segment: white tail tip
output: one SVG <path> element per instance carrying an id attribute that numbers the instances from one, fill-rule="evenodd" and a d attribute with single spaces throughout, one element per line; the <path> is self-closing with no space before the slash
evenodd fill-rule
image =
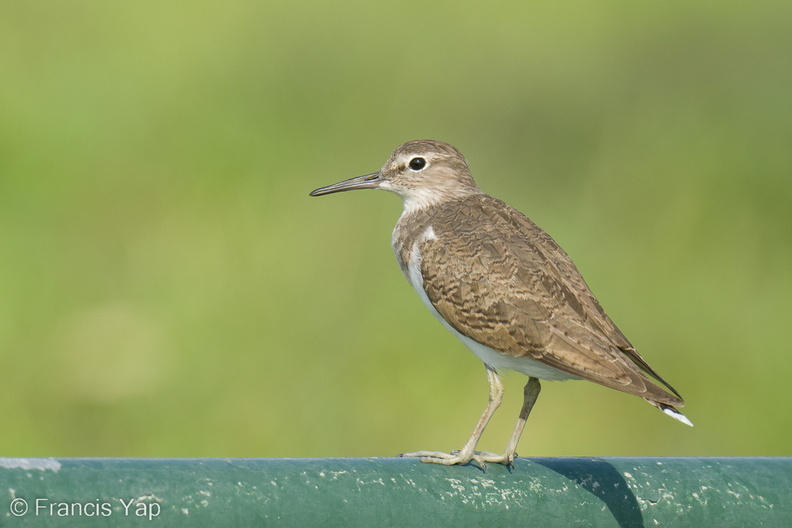
<path id="1" fill-rule="evenodd" d="M 694 424 L 685 416 L 681 413 L 675 409 L 670 407 L 666 407 L 661 409 L 664 413 L 673 418 L 689 426 L 693 427 Z"/>

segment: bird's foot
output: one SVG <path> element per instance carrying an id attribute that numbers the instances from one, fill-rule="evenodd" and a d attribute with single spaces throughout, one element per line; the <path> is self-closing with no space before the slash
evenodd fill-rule
<path id="1" fill-rule="evenodd" d="M 500 454 L 487 451 L 482 451 L 474 453 L 478 460 L 485 463 L 496 463 L 504 465 L 508 467 L 513 467 L 516 456 L 516 452 L 505 452 Z"/>
<path id="2" fill-rule="evenodd" d="M 471 456 L 465 456 L 460 454 L 461 452 L 457 450 L 449 453 L 438 451 L 421 451 L 405 453 L 398 455 L 400 457 L 408 457 L 419 458 L 421 462 L 428 463 L 432 463 L 446 465 L 463 465 L 468 463 L 474 458 Z"/>
<path id="3" fill-rule="evenodd" d="M 476 451 L 464 452 L 464 450 L 455 450 L 449 453 L 438 451 L 420 451 L 400 454 L 399 457 L 410 457 L 419 458 L 421 462 L 445 465 L 465 465 L 472 462 L 483 470 L 486 470 L 486 466 L 488 462 L 503 464 L 507 466 L 512 466 L 515 457 L 514 453 L 505 453 L 501 454 L 485 451 Z"/>

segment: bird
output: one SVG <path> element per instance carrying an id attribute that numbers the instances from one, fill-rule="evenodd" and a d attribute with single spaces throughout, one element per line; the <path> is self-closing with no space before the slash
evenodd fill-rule
<path id="1" fill-rule="evenodd" d="M 480 190 L 473 178 L 466 158 L 452 145 L 438 140 L 413 140 L 396 147 L 380 170 L 313 190 L 310 197 L 358 189 L 381 189 L 400 195 L 404 207 L 392 234 L 392 245 L 401 270 L 430 312 L 484 363 L 489 385 L 488 403 L 463 448 L 452 451 L 415 451 L 399 456 L 419 458 L 422 462 L 450 465 L 476 464 L 485 469 L 487 462 L 513 466 L 520 437 L 541 389 L 540 380 L 586 380 L 642 398 L 669 416 L 691 427 L 693 423 L 677 409 L 685 404 L 678 391 L 662 378 L 642 357 L 605 312 L 569 256 L 546 232 L 517 210 Z M 514 430 L 503 453 L 476 450 L 481 435 L 505 396 L 501 376 L 508 370 L 529 376 L 523 392 L 523 404 Z"/>

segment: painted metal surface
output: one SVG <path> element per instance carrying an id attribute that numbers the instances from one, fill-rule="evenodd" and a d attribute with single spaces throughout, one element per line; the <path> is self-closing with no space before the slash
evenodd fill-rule
<path id="1" fill-rule="evenodd" d="M 449 467 L 425 464 L 413 459 L 386 458 L 348 459 L 31 459 L 0 458 L 0 526 L 247 526 L 456 526 L 621 527 L 792 526 L 792 458 L 519 458 L 512 469 L 491 463 L 485 471 L 473 466 Z"/>

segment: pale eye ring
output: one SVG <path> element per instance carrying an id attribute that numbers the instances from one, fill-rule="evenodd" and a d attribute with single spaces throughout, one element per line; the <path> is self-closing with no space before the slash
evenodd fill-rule
<path id="1" fill-rule="evenodd" d="M 411 170 L 415 171 L 419 171 L 423 169 L 426 165 L 426 160 L 422 157 L 414 157 L 409 161 L 408 165 Z"/>

